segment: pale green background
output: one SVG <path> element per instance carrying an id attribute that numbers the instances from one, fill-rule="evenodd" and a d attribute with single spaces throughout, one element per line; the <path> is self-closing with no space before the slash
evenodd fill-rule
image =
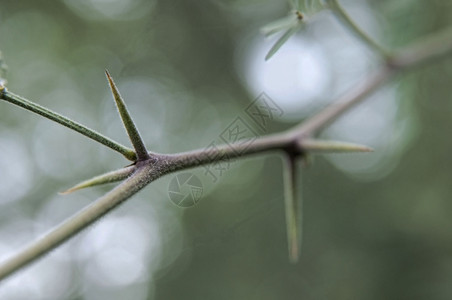
<path id="1" fill-rule="evenodd" d="M 294 266 L 289 263 L 287 253 L 280 159 L 275 154 L 237 162 L 215 183 L 199 169 L 192 171 L 204 182 L 204 195 L 198 205 L 189 209 L 178 208 L 169 201 L 167 191 L 170 175 L 152 184 L 117 210 L 66 245 L 0 285 L 2 299 L 450 299 L 452 295 L 452 145 L 450 131 L 452 127 L 452 60 L 448 59 L 409 74 L 399 76 L 388 87 L 387 105 L 374 111 L 376 118 L 359 117 L 360 110 L 346 115 L 350 127 L 331 129 L 325 136 L 372 145 L 378 150 L 373 154 L 316 156 L 312 165 L 303 172 L 303 244 L 300 262 Z M 170 153 L 208 146 L 238 116 L 244 116 L 244 110 L 261 91 L 253 90 L 243 70 L 250 46 L 260 40 L 259 27 L 285 14 L 288 9 L 286 2 L 249 0 L 153 1 L 138 0 L 28 1 L 0 0 L 0 48 L 9 67 L 8 89 L 73 118 L 123 143 L 128 143 L 112 101 L 103 72 L 107 67 L 115 79 L 150 150 Z M 129 164 L 120 155 L 73 132 L 7 103 L 0 103 L 0 252 L 2 257 L 31 241 L 111 188 L 100 187 L 63 197 L 56 194 L 83 179 Z M 340 1 L 376 39 L 387 47 L 402 46 L 452 23 L 452 2 L 446 0 L 362 1 Z M 345 89 L 341 80 L 348 75 L 350 87 L 367 73 L 352 73 L 362 61 L 335 57 L 338 52 L 360 51 L 372 70 L 379 64 L 374 55 L 350 37 L 330 15 L 326 13 L 315 26 L 299 36 L 317 44 L 328 66 L 330 82 L 322 93 L 322 99 L 332 99 Z M 283 119 L 273 121 L 267 132 L 277 132 L 297 123 Z M 325 104 L 320 101 L 309 108 L 309 114 Z M 334 38 L 342 47 L 326 47 Z M 373 125 L 378 123 L 383 130 L 375 133 Z M 384 93 L 371 102 L 385 101 Z"/>

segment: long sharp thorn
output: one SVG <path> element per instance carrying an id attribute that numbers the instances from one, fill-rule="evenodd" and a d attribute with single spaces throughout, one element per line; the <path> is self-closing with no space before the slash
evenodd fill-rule
<path id="1" fill-rule="evenodd" d="M 302 220 L 301 213 L 301 194 L 298 185 L 298 180 L 296 164 L 296 158 L 292 156 L 287 155 L 283 158 L 285 163 L 284 170 L 284 179 L 285 201 L 285 206 L 286 220 L 288 244 L 289 256 L 290 262 L 294 263 L 298 262 L 301 244 L 301 224 Z"/>
<path id="2" fill-rule="evenodd" d="M 135 150 L 137 155 L 137 160 L 140 161 L 148 159 L 149 155 L 144 144 L 142 139 L 128 111 L 124 101 L 121 96 L 112 78 L 107 70 L 105 71 L 117 108 L 125 128 Z"/>
<path id="3" fill-rule="evenodd" d="M 135 168 L 134 166 L 129 166 L 129 167 L 103 174 L 87 180 L 82 182 L 63 192 L 60 192 L 61 195 L 66 195 L 81 189 L 100 185 L 110 183 L 117 182 L 125 179 L 129 176 L 134 172 Z"/>
<path id="4" fill-rule="evenodd" d="M 313 139 L 302 139 L 299 143 L 300 148 L 308 152 L 322 152 L 326 153 L 337 152 L 371 152 L 374 150 L 367 146 L 362 145 L 353 143 L 338 141 L 323 140 Z"/>
<path id="5" fill-rule="evenodd" d="M 265 58 L 266 61 L 270 59 L 287 41 L 288 39 L 300 29 L 303 24 L 301 23 L 295 23 L 292 27 L 287 30 L 277 41 L 272 47 L 267 54 Z"/>

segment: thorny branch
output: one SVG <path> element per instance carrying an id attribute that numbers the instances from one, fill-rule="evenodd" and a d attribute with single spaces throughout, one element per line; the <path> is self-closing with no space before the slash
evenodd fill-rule
<path id="1" fill-rule="evenodd" d="M 258 138 L 249 145 L 239 144 L 221 146 L 208 153 L 201 149 L 185 153 L 173 154 L 144 153 L 145 148 L 131 119 L 125 111 L 125 105 L 118 103 L 118 109 L 131 139 L 135 152 L 81 125 L 61 116 L 8 91 L 0 83 L 0 99 L 15 104 L 53 120 L 85 135 L 117 151 L 132 160 L 136 160 L 135 164 L 124 169 L 105 174 L 83 183 L 82 187 L 91 186 L 107 182 L 125 180 L 114 189 L 56 227 L 50 232 L 15 254 L 0 265 L 0 280 L 1 280 L 37 259 L 72 237 L 122 203 L 153 181 L 166 174 L 218 161 L 236 158 L 278 150 L 288 158 L 292 169 L 290 180 L 293 180 L 295 160 L 308 152 L 327 149 L 340 151 L 346 147 L 351 151 L 368 151 L 368 148 L 334 143 L 329 144 L 313 139 L 315 135 L 355 105 L 359 103 L 394 75 L 402 71 L 451 54 L 452 50 L 452 29 L 448 30 L 388 55 L 384 50 L 385 64 L 366 78 L 337 100 L 306 121 L 284 132 Z M 291 257 L 294 261 L 298 255 L 294 237 L 290 246 Z M 296 215 L 292 215 L 289 221 L 291 230 L 298 219 Z M 120 97 L 110 77 L 110 83 L 116 100 Z M 337 1 L 328 1 L 336 9 Z M 294 235 L 295 230 L 289 233 L 289 237 Z M 369 39 L 367 42 L 372 45 L 373 41 Z M 289 186 L 293 187 L 295 180 Z M 80 188 L 79 184 L 74 189 Z"/>

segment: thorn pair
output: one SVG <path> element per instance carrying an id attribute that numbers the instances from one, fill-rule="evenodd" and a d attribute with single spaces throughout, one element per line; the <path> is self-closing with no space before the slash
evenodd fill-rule
<path id="1" fill-rule="evenodd" d="M 127 109 L 126 105 L 119 92 L 112 78 L 107 70 L 105 72 L 121 119 L 131 142 L 134 148 L 136 155 L 136 162 L 146 160 L 150 157 L 136 126 L 135 125 L 131 116 Z M 125 179 L 131 175 L 135 170 L 135 166 L 132 165 L 121 169 L 103 174 L 92 178 L 82 182 L 65 191 L 60 193 L 61 194 L 65 195 L 84 188 L 110 183 L 117 182 Z"/>
<path id="2" fill-rule="evenodd" d="M 285 203 L 286 227 L 288 243 L 289 258 L 292 263 L 298 262 L 301 247 L 302 235 L 302 199 L 300 175 L 301 171 L 297 164 L 306 158 L 299 155 L 285 154 L 284 161 L 284 181 Z M 298 147 L 305 155 L 314 152 L 370 152 L 374 150 L 362 145 L 344 142 L 313 139 L 302 139 L 298 141 Z"/>

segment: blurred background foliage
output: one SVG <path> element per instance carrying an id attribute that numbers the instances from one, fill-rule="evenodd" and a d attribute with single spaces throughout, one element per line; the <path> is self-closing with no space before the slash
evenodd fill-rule
<path id="1" fill-rule="evenodd" d="M 33 265 L 10 278 L 0 286 L 1 299 L 450 299 L 452 295 L 452 159 L 448 128 L 452 127 L 452 58 L 398 77 L 323 133 L 326 137 L 371 145 L 377 151 L 370 154 L 316 156 L 312 165 L 303 171 L 302 183 L 304 200 L 303 243 L 300 263 L 291 266 L 287 253 L 280 157 L 274 154 L 232 162 L 224 173 L 213 176 L 201 168 L 190 171 L 201 179 L 204 189 L 201 201 L 194 208 L 182 209 L 169 202 L 168 185 L 174 174 L 162 178 L 86 231 Z M 328 13 L 323 13 L 307 29 L 293 37 L 268 63 L 263 59 L 275 40 L 259 36 L 259 27 L 286 14 L 290 6 L 284 1 L 256 0 L 210 0 L 190 1 L 102 0 L 26 1 L 0 0 L 0 48 L 9 67 L 8 89 L 83 123 L 123 143 L 129 143 L 115 109 L 103 72 L 106 67 L 113 75 L 149 148 L 155 152 L 176 153 L 221 142 L 219 136 L 239 116 L 260 135 L 286 129 L 323 107 L 378 66 L 379 59 L 351 35 Z M 112 188 L 95 188 L 64 197 L 57 194 L 80 180 L 129 164 L 120 155 L 56 124 L 6 103 L 0 103 L 0 255 L 4 258 Z M 412 0 L 342 0 L 343 5 L 357 23 L 382 44 L 390 48 L 402 46 L 452 24 L 452 2 Z M 264 91 L 284 112 L 263 131 L 244 114 L 247 106 Z"/>

